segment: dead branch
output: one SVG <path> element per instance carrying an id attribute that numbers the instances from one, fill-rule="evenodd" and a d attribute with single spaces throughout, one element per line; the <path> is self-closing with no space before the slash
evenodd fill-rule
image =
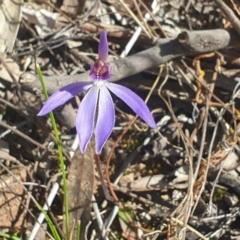
<path id="1" fill-rule="evenodd" d="M 225 1 L 219 0 L 215 0 L 219 8 L 223 11 L 226 16 L 226 17 L 231 23 L 235 30 L 237 31 L 238 35 L 240 35 L 240 21 L 234 13 L 231 8 L 227 6 L 228 5 L 223 2 Z"/>
<path id="2" fill-rule="evenodd" d="M 177 38 L 171 38 L 161 39 L 157 41 L 156 46 L 150 48 L 136 54 L 130 56 L 123 59 L 119 59 L 110 63 L 112 69 L 110 81 L 117 81 L 130 76 L 167 62 L 175 58 L 182 56 L 189 56 L 218 50 L 230 47 L 236 47 L 239 43 L 239 38 L 234 30 L 216 29 L 214 30 L 209 30 L 186 32 L 181 33 Z M 86 73 L 68 76 L 57 76 L 45 77 L 46 86 L 50 94 L 61 87 L 74 82 L 85 81 L 91 81 L 87 71 Z M 37 92 L 41 91 L 40 83 L 36 75 L 31 75 L 28 73 L 24 73 L 20 78 L 20 82 L 24 90 Z"/>

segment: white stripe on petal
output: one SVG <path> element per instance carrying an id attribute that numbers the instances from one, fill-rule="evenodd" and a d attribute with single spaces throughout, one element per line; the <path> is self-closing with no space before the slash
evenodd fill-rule
<path id="1" fill-rule="evenodd" d="M 96 153 L 100 153 L 104 144 L 105 144 L 113 129 L 115 120 L 115 113 L 113 101 L 109 91 L 108 90 L 105 86 L 102 86 L 100 90 L 99 96 L 98 109 L 98 113 L 95 132 L 96 149 Z"/>
<path id="2" fill-rule="evenodd" d="M 85 152 L 88 142 L 89 142 L 93 132 L 95 115 L 98 98 L 99 90 L 96 86 L 93 86 L 85 96 L 82 101 L 78 110 L 76 118 L 76 128 L 79 139 L 80 146 L 80 150 L 83 154 Z"/>

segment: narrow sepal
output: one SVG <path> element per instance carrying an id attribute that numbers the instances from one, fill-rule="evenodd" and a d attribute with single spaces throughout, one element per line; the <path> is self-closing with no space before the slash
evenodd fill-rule
<path id="1" fill-rule="evenodd" d="M 98 109 L 98 114 L 96 124 L 95 135 L 96 149 L 96 153 L 100 153 L 102 149 L 103 146 L 109 137 L 113 129 L 115 120 L 115 113 L 113 101 L 111 96 L 108 90 L 105 86 L 102 86 L 100 90 L 99 96 Z"/>
<path id="2" fill-rule="evenodd" d="M 101 60 L 105 62 L 106 60 L 107 62 L 108 54 L 108 47 L 107 34 L 104 30 L 100 35 L 100 39 L 98 47 L 98 51 L 99 57 Z"/>
<path id="3" fill-rule="evenodd" d="M 81 153 L 84 153 L 86 149 L 88 142 L 89 142 L 93 132 L 94 126 L 94 122 L 95 114 L 98 98 L 99 89 L 97 87 L 93 86 L 85 96 L 82 101 L 78 110 L 76 118 L 76 128 L 79 139 L 80 149 Z"/>
<path id="4" fill-rule="evenodd" d="M 152 115 L 150 111 L 144 101 L 136 94 L 131 90 L 123 86 L 117 84 L 109 83 L 104 84 L 109 88 L 109 90 L 113 92 L 113 93 L 127 104 L 135 113 L 147 123 L 150 127 L 155 128 L 157 127 L 154 120 Z"/>
<path id="5" fill-rule="evenodd" d="M 76 82 L 78 83 L 73 83 L 65 86 L 56 91 L 49 97 L 45 103 L 42 108 L 37 115 L 40 116 L 42 116 L 48 113 L 58 107 L 62 105 L 73 97 L 79 93 L 84 92 L 82 91 L 86 90 L 92 86 L 92 84 L 88 82 Z"/>

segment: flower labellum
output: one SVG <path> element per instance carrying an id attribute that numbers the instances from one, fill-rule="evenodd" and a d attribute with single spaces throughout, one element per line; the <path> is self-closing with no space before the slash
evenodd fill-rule
<path id="1" fill-rule="evenodd" d="M 76 116 L 76 128 L 79 139 L 80 151 L 84 153 L 93 133 L 94 133 L 96 146 L 95 150 L 98 155 L 101 151 L 103 146 L 109 137 L 113 129 L 115 120 L 115 115 L 114 104 L 110 92 L 114 94 L 122 100 L 143 120 L 152 128 L 156 128 L 155 122 L 148 108 L 142 99 L 131 90 L 118 84 L 107 82 L 110 77 L 111 67 L 106 63 L 108 55 L 108 45 L 106 32 L 105 31 L 100 34 L 100 40 L 98 50 L 99 58 L 91 65 L 89 75 L 92 79 L 92 83 L 86 82 L 79 82 L 70 84 L 63 87 L 52 94 L 48 99 L 38 114 L 38 116 L 44 115 L 63 104 L 70 99 L 79 93 L 86 91 L 87 92 L 81 103 Z"/>

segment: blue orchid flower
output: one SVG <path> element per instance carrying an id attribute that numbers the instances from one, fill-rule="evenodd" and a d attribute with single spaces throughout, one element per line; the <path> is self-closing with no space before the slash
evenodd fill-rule
<path id="1" fill-rule="evenodd" d="M 99 57 L 91 66 L 89 75 L 93 82 L 78 82 L 67 85 L 54 92 L 48 99 L 38 114 L 39 117 L 46 114 L 63 104 L 76 95 L 86 90 L 87 92 L 82 101 L 78 110 L 76 118 L 76 128 L 79 139 L 80 150 L 83 154 L 94 132 L 95 137 L 95 143 L 96 145 L 95 150 L 98 155 L 101 151 L 103 146 L 109 137 L 113 129 L 115 120 L 115 115 L 114 104 L 111 96 L 110 91 L 122 100 L 141 118 L 152 128 L 156 128 L 155 122 L 148 108 L 142 99 L 131 90 L 118 84 L 111 83 L 107 81 L 110 77 L 111 67 L 106 63 L 108 56 L 108 45 L 106 32 L 105 31 L 100 34 L 100 40 L 98 50 Z"/>

